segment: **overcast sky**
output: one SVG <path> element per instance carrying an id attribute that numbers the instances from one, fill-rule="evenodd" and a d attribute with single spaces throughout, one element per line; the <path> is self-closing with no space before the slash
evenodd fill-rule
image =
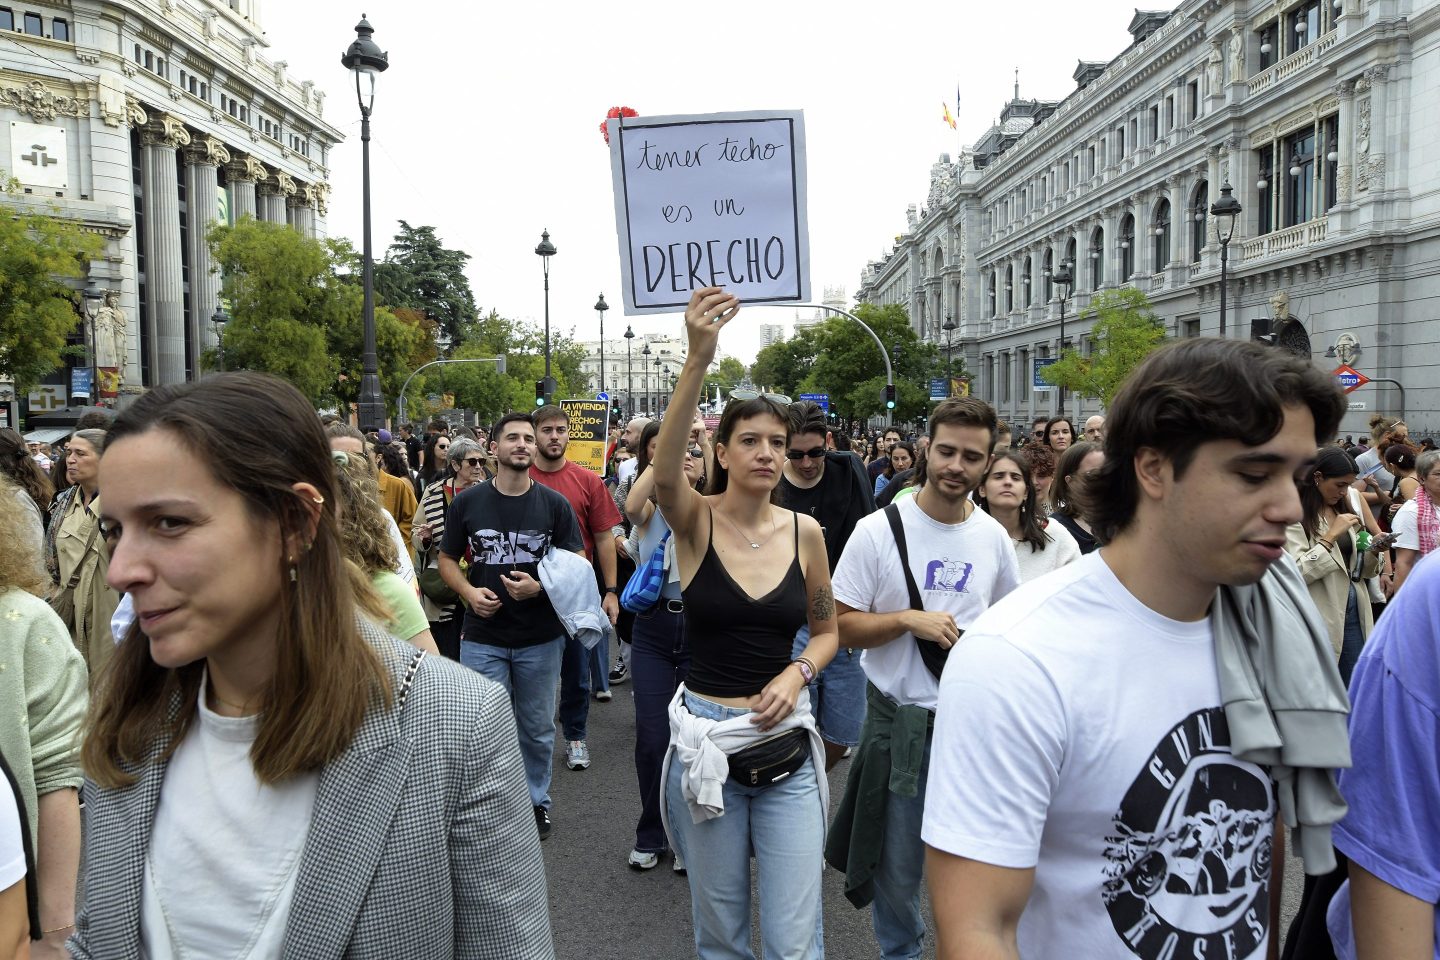
<path id="1" fill-rule="evenodd" d="M 434 226 L 445 245 L 471 253 L 470 281 L 481 309 L 538 322 L 543 316 L 542 269 L 533 251 L 546 227 L 558 251 L 551 263 L 551 327 L 588 340 L 599 336 L 593 304 L 601 291 L 612 306 L 606 325 L 607 340 L 632 323 L 637 333 L 679 330 L 679 316 L 624 317 L 609 160 L 598 126 L 611 106 L 627 105 L 646 115 L 801 108 L 807 128 L 812 290 L 817 302 L 826 286 L 841 286 L 853 298 L 862 267 L 904 230 L 907 203 L 924 204 L 932 162 L 979 138 L 1011 95 L 1017 67 L 1022 98 L 1058 99 L 1070 93 L 1077 59 L 1108 61 L 1127 47 L 1134 2 L 907 3 L 850 5 L 738 0 L 721 5 L 668 2 L 578 3 L 477 3 L 452 0 L 267 3 L 262 12 L 272 59 L 288 60 L 290 76 L 326 89 L 325 118 L 348 138 L 331 155 L 330 234 L 361 240 L 361 162 L 358 109 L 350 76 L 339 63 L 363 8 L 392 64 L 379 81 L 372 124 L 372 195 L 376 257 L 380 260 L 400 220 Z M 721 348 L 749 363 L 758 347 L 758 323 L 793 321 L 794 310 L 757 306 L 726 329 Z M 958 83 L 961 96 L 958 133 L 942 122 L 942 102 L 953 104 Z"/>

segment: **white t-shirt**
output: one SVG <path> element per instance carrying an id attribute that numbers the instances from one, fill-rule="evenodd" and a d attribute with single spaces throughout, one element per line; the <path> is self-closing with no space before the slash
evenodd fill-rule
<path id="1" fill-rule="evenodd" d="M 302 850 L 307 837 L 320 774 L 316 770 L 272 787 L 259 782 L 248 754 L 258 731 L 258 717 L 230 718 L 214 714 L 205 704 L 206 683 L 202 683 L 197 716 L 168 763 L 153 826 L 142 893 L 140 928 L 142 955 L 147 960 L 205 957 L 214 960 L 259 960 L 280 957 Z"/>
<path id="2" fill-rule="evenodd" d="M 0 774 L 0 891 L 6 890 L 23 880 L 27 873 L 22 834 L 23 825 L 15 795 L 8 781 Z"/>
<path id="3" fill-rule="evenodd" d="M 624 484 L 628 482 L 633 482 L 638 468 L 638 460 L 632 456 L 630 459 L 623 461 L 619 464 L 617 477 L 619 484 Z"/>
<path id="4" fill-rule="evenodd" d="M 1018 562 L 1020 582 L 1026 583 L 1078 560 L 1082 554 L 1078 543 L 1066 527 L 1057 521 L 1047 521 L 1043 531 L 1049 542 L 1044 550 L 1035 550 L 1030 543 L 1011 540 Z"/>
<path id="5" fill-rule="evenodd" d="M 1403 504 L 1392 520 L 1391 529 L 1396 536 L 1394 547 L 1419 551 L 1420 550 L 1418 527 L 1419 514 L 1417 498 L 1412 498 Z M 1440 509 L 1431 504 L 1439 520 L 1440 518 Z"/>
<path id="6" fill-rule="evenodd" d="M 1359 474 L 1364 474 L 1367 469 L 1380 465 L 1380 469 L 1373 475 L 1382 492 L 1388 493 L 1394 484 L 1394 477 L 1383 464 L 1378 447 L 1373 447 L 1355 458 Z M 1357 480 L 1356 490 L 1364 490 L 1363 481 Z"/>
<path id="7" fill-rule="evenodd" d="M 1008 534 L 998 522 L 978 508 L 961 524 L 943 524 L 926 515 L 913 497 L 898 502 L 912 573 L 927 610 L 951 612 L 959 628 L 966 630 L 990 605 L 1019 585 L 1019 574 Z M 883 509 L 861 518 L 848 541 L 831 580 L 836 599 L 856 610 L 888 613 L 910 609 L 910 602 L 893 534 Z M 939 686 L 921 658 L 913 635 L 907 631 L 886 645 L 863 650 L 862 666 L 870 682 L 897 703 L 935 710 Z"/>
<path id="8" fill-rule="evenodd" d="M 1038 958 L 1259 960 L 1267 954 L 1274 803 L 1268 772 L 1231 757 L 1229 728 L 1221 707 L 1211 622 L 1174 622 L 1141 604 L 1111 572 L 1101 550 L 1012 593 L 976 622 L 949 658 L 941 686 L 922 835 L 926 843 L 948 853 L 1003 867 L 1035 869 L 1034 886 L 1017 931 L 1021 956 Z"/>
<path id="9" fill-rule="evenodd" d="M 387 510 L 383 512 L 388 522 L 390 537 L 397 549 L 397 563 L 393 571 L 408 584 L 414 584 L 416 580 L 416 574 L 411 556 L 411 549 L 402 536 L 396 522 Z"/>

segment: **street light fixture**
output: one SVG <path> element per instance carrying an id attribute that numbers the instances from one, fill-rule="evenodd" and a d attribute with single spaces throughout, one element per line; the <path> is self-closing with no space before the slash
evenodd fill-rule
<path id="1" fill-rule="evenodd" d="M 371 232 L 370 165 L 370 121 L 377 75 L 388 68 L 388 52 L 382 52 L 372 38 L 374 31 L 362 13 L 362 20 L 355 26 L 356 38 L 342 57 L 342 65 L 354 73 L 358 106 L 361 110 L 363 241 L 363 339 L 362 372 L 358 409 L 359 426 L 362 431 L 377 430 L 384 423 L 385 407 L 379 380 L 374 311 L 373 255 Z"/>
<path id="2" fill-rule="evenodd" d="M 91 382 L 89 402 L 93 405 L 99 405 L 98 360 L 98 349 L 96 324 L 104 298 L 104 292 L 96 281 L 91 279 L 82 294 L 84 313 L 88 324 L 90 351 Z"/>
<path id="3" fill-rule="evenodd" d="M 224 329 L 230 318 L 222 304 L 218 304 L 211 318 L 211 322 L 216 334 L 217 344 L 217 357 L 220 372 L 226 372 L 223 343 Z"/>
<path id="4" fill-rule="evenodd" d="M 555 386 L 551 374 L 550 326 L 549 305 L 549 259 L 557 253 L 556 248 L 550 240 L 548 229 L 542 229 L 542 240 L 535 248 L 534 253 L 542 258 L 544 282 L 544 342 L 545 398 L 548 405 Z"/>
<path id="5" fill-rule="evenodd" d="M 948 397 L 952 396 L 953 382 L 953 333 L 958 326 L 951 315 L 947 314 L 942 329 L 946 332 L 947 344 L 946 390 L 944 394 Z"/>
<path id="6" fill-rule="evenodd" d="M 627 350 L 627 380 L 626 401 L 627 421 L 634 418 L 633 387 L 632 371 L 631 342 L 635 335 L 631 327 L 628 323 L 624 334 Z"/>
<path id="7" fill-rule="evenodd" d="M 655 390 L 652 409 L 654 416 L 658 416 L 663 392 L 660 376 L 661 359 L 658 355 L 653 359 L 653 364 L 655 369 L 654 376 L 654 382 Z"/>
<path id="8" fill-rule="evenodd" d="M 1227 331 L 1227 311 L 1228 247 L 1233 234 L 1238 217 L 1242 211 L 1242 206 L 1233 196 L 1233 188 L 1227 180 L 1220 188 L 1220 196 L 1211 207 L 1210 213 L 1214 217 L 1221 218 L 1225 221 L 1219 232 L 1221 247 L 1221 259 L 1219 336 L 1225 339 Z"/>
<path id="9" fill-rule="evenodd" d="M 1074 282 L 1073 265 L 1071 260 L 1065 259 L 1055 271 L 1052 279 L 1054 283 L 1060 290 L 1060 308 L 1059 345 L 1058 354 L 1063 356 L 1066 340 L 1065 332 L 1066 306 Z M 1065 417 L 1065 388 L 1057 384 L 1058 408 L 1058 416 Z"/>
<path id="10" fill-rule="evenodd" d="M 606 393 L 605 376 L 605 352 L 604 329 L 604 315 L 609 308 L 605 301 L 603 294 L 601 292 L 594 307 L 599 316 L 600 346 L 600 375 L 599 392 Z"/>
<path id="11" fill-rule="evenodd" d="M 655 412 L 651 404 L 651 386 L 647 371 L 648 358 L 652 352 L 647 341 L 641 352 L 642 356 L 641 366 L 642 378 L 642 390 L 645 395 L 645 404 L 646 416 L 655 420 Z"/>

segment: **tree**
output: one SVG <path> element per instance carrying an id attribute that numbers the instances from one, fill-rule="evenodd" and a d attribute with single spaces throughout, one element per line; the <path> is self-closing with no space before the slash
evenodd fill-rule
<path id="1" fill-rule="evenodd" d="M 479 313 L 464 268 L 471 256 L 466 252 L 444 248 L 432 226 L 412 227 L 407 221 L 399 220 L 400 230 L 382 262 L 376 264 L 374 270 L 375 291 L 387 305 L 413 309 L 432 319 L 454 344 L 461 341 L 467 328 L 478 321 Z"/>
<path id="2" fill-rule="evenodd" d="M 77 225 L 52 214 L 26 212 L 13 206 L 6 195 L 15 193 L 19 183 L 0 176 L 0 296 L 0 374 L 11 378 L 22 395 L 44 376 L 62 366 L 66 340 L 80 322 L 72 288 L 61 278 L 85 278 L 89 260 L 100 256 L 103 244 L 101 237 L 83 232 Z"/>
<path id="3" fill-rule="evenodd" d="M 831 409 L 842 417 L 858 419 L 884 413 L 885 363 L 875 342 L 849 318 L 835 316 L 813 330 L 817 351 L 797 391 L 827 393 L 831 396 Z M 922 343 L 911 325 L 907 311 L 897 303 L 880 306 L 861 303 L 854 312 L 892 352 L 894 382 L 897 388 L 897 405 L 893 413 L 897 420 L 914 420 L 924 415 L 928 407 L 928 379 L 944 368 L 933 345 Z"/>
<path id="4" fill-rule="evenodd" d="M 1128 287 L 1096 294 L 1087 308 L 1079 314 L 1078 322 L 1093 321 L 1091 336 L 1094 346 L 1090 357 L 1083 357 L 1073 349 L 1066 350 L 1058 360 L 1043 371 L 1042 376 L 1049 382 L 1079 395 L 1097 397 L 1108 407 L 1119 388 L 1132 370 L 1165 340 L 1165 331 L 1148 298 L 1141 292 Z"/>
<path id="5" fill-rule="evenodd" d="M 317 406 L 333 402 L 346 403 L 358 400 L 363 356 L 363 290 L 355 278 L 359 265 L 358 255 L 346 240 L 308 238 L 286 225 L 257 221 L 247 216 L 234 226 L 214 225 L 208 237 L 215 263 L 224 278 L 223 294 L 231 304 L 231 321 L 225 326 L 225 353 L 228 368 L 268 371 L 290 381 Z M 393 410 L 396 395 L 419 357 L 425 357 L 428 339 L 422 322 L 410 314 L 406 320 L 379 306 L 375 312 L 377 354 L 382 390 Z"/>
<path id="6" fill-rule="evenodd" d="M 745 366 L 736 358 L 727 356 L 720 361 L 716 371 L 707 374 L 704 381 L 704 395 L 711 395 L 717 386 L 721 391 L 727 392 L 745 380 L 747 373 Z"/>
<path id="7" fill-rule="evenodd" d="M 814 328 L 796 332 L 794 336 L 771 344 L 761 349 L 750 371 L 751 382 L 792 396 L 798 393 L 801 382 L 805 379 L 806 373 L 815 360 L 817 347 Z"/>

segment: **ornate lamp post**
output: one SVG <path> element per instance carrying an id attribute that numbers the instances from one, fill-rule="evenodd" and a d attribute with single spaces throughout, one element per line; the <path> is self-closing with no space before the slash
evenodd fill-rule
<path id="1" fill-rule="evenodd" d="M 654 382 L 655 388 L 652 411 L 654 411 L 652 415 L 658 417 L 663 391 L 660 379 L 661 358 L 657 355 L 652 362 L 654 367 Z"/>
<path id="2" fill-rule="evenodd" d="M 96 325 L 104 297 L 104 292 L 93 278 L 82 293 L 84 314 L 87 321 L 91 375 L 91 381 L 89 401 L 91 405 L 99 405 L 98 358 L 98 341 Z"/>
<path id="3" fill-rule="evenodd" d="M 342 57 L 342 64 L 354 74 L 358 102 L 362 116 L 361 139 L 362 143 L 363 273 L 363 323 L 364 335 L 358 416 L 360 429 L 366 431 L 378 429 L 384 422 L 385 408 L 379 380 L 374 313 L 373 256 L 371 233 L 370 168 L 370 118 L 373 105 L 376 77 L 388 67 L 388 53 L 380 50 L 373 40 L 373 29 L 364 15 L 355 28 L 357 37 Z"/>
<path id="4" fill-rule="evenodd" d="M 226 372 L 223 342 L 224 329 L 230 318 L 222 305 L 218 304 L 211 318 L 212 325 L 216 333 L 218 366 L 220 372 Z"/>
<path id="5" fill-rule="evenodd" d="M 631 343 L 635 335 L 631 327 L 628 323 L 624 334 L 627 350 L 627 380 L 626 403 L 627 421 L 634 418 L 632 366 Z"/>
<path id="6" fill-rule="evenodd" d="M 952 396 L 953 376 L 953 344 L 952 339 L 954 331 L 958 326 L 951 315 L 947 314 L 942 328 L 945 332 L 947 340 L 946 397 Z"/>
<path id="7" fill-rule="evenodd" d="M 1221 195 L 1211 207 L 1211 215 L 1225 220 L 1224 225 L 1217 223 L 1221 245 L 1221 261 L 1219 337 L 1226 338 L 1227 326 L 1228 247 L 1233 234 L 1238 217 L 1242 210 L 1242 205 L 1233 196 L 1233 187 L 1226 181 L 1220 188 Z"/>
<path id="8" fill-rule="evenodd" d="M 642 356 L 641 366 L 642 378 L 642 390 L 645 395 L 645 409 L 647 418 L 655 419 L 655 412 L 651 404 L 650 383 L 647 372 L 648 357 L 652 354 L 648 342 L 643 347 L 641 352 Z"/>
<path id="9" fill-rule="evenodd" d="M 1052 279 L 1054 284 L 1060 288 L 1060 312 L 1059 347 L 1056 355 L 1063 355 L 1066 340 L 1065 333 L 1066 306 L 1074 281 L 1072 261 L 1065 259 L 1054 272 Z M 1058 395 L 1058 416 L 1065 417 L 1065 387 L 1057 385 Z"/>
<path id="10" fill-rule="evenodd" d="M 551 401 L 555 385 L 551 375 L 550 322 L 549 309 L 549 259 L 557 253 L 556 248 L 551 241 L 547 230 L 542 230 L 542 239 L 533 252 L 542 258 L 544 282 L 544 355 L 545 367 L 544 382 L 546 404 Z"/>
<path id="11" fill-rule="evenodd" d="M 600 379 L 599 392 L 606 393 L 605 376 L 605 351 L 604 328 L 604 313 L 609 309 L 601 292 L 594 308 L 599 316 L 600 344 Z"/>

